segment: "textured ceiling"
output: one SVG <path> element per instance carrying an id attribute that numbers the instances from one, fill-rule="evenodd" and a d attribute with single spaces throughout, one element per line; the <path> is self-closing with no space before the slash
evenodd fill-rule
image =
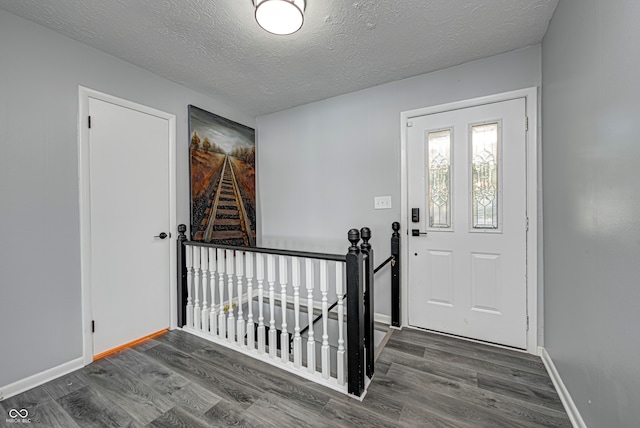
<path id="1" fill-rule="evenodd" d="M 304 28 L 290 36 L 275 36 L 264 31 L 254 22 L 252 0 L 0 0 L 0 8 L 47 27 L 183 85 L 226 102 L 247 113 L 256 116 L 471 61 L 538 43 L 542 40 L 558 0 L 307 0 Z"/>

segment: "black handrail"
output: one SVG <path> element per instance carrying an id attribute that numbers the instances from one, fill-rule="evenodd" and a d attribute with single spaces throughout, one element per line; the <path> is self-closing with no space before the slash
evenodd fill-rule
<path id="1" fill-rule="evenodd" d="M 374 274 L 378 272 L 380 270 L 387 264 L 392 261 L 392 265 L 395 265 L 395 257 L 392 255 L 388 258 L 377 267 L 374 270 Z"/>
<path id="2" fill-rule="evenodd" d="M 301 330 L 299 334 L 301 335 L 307 331 L 308 329 L 309 331 L 310 326 L 313 325 L 322 318 L 322 313 L 315 318 L 314 319 L 310 325 L 308 325 Z M 328 312 L 332 310 L 338 304 L 339 300 L 338 298 L 333 304 L 329 306 L 327 310 Z M 291 342 L 293 341 L 295 337 L 291 336 L 290 341 Z M 345 293 L 342 298 L 345 299 L 347 295 Z M 314 310 L 311 307 L 310 310 Z"/>
<path id="3" fill-rule="evenodd" d="M 302 251 L 289 250 L 272 248 L 256 247 L 232 246 L 234 245 L 218 244 L 195 241 L 185 241 L 186 244 L 190 246 L 195 246 L 211 248 L 216 248 L 239 251 L 256 252 L 267 254 L 280 255 L 295 257 L 318 259 L 332 261 L 345 262 L 347 256 L 338 254 L 319 253 Z"/>

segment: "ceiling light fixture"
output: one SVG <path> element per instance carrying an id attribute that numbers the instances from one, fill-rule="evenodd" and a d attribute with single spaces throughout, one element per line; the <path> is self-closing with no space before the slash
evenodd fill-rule
<path id="1" fill-rule="evenodd" d="M 306 4 L 306 0 L 253 0 L 255 7 L 255 18 L 258 24 L 266 31 L 277 35 L 286 35 L 294 33 L 301 28 L 304 20 L 304 12 Z"/>

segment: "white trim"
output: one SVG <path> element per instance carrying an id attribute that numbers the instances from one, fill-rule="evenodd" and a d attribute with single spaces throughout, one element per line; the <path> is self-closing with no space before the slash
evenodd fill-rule
<path id="1" fill-rule="evenodd" d="M 391 318 L 389 315 L 378 313 L 374 313 L 374 321 L 377 322 L 382 323 L 387 325 L 391 325 Z"/>
<path id="2" fill-rule="evenodd" d="M 538 312 L 538 293 L 542 286 L 538 280 L 538 245 L 543 245 L 538 240 L 538 170 L 538 151 L 539 147 L 538 134 L 538 96 L 536 87 L 518 90 L 435 106 L 401 112 L 401 218 L 405 223 L 405 232 L 408 228 L 410 219 L 407 204 L 408 199 L 407 156 L 407 121 L 412 118 L 421 116 L 521 98 L 525 98 L 525 106 L 529 124 L 526 134 L 527 158 L 527 213 L 529 220 L 529 229 L 527 236 L 527 308 L 529 319 L 529 329 L 527 333 L 527 353 L 536 354 L 538 349 Z M 401 284 L 401 325 L 408 325 L 408 263 L 402 263 Z M 401 239 L 401 260 L 408 260 L 408 239 Z"/>
<path id="3" fill-rule="evenodd" d="M 7 385 L 0 387 L 0 400 L 3 400 L 21 393 L 46 383 L 83 367 L 83 358 L 81 357 L 75 359 L 35 374 Z"/>
<path id="4" fill-rule="evenodd" d="M 556 390 L 561 400 L 567 414 L 574 428 L 587 428 L 585 423 L 567 388 L 564 384 L 550 356 L 544 347 L 538 347 L 539 354 Z"/>
<path id="5" fill-rule="evenodd" d="M 172 114 L 96 91 L 79 85 L 78 132 L 78 160 L 80 225 L 81 273 L 82 312 L 83 356 L 84 365 L 90 364 L 93 360 L 93 342 L 91 330 L 92 311 L 91 306 L 91 260 L 90 256 L 91 238 L 90 187 L 88 133 L 87 118 L 89 114 L 89 97 L 155 116 L 167 120 L 168 124 L 169 152 L 169 230 L 171 231 L 169 268 L 170 306 L 170 328 L 175 329 L 177 325 L 177 249 L 175 232 L 177 228 L 176 186 L 176 116 Z"/>

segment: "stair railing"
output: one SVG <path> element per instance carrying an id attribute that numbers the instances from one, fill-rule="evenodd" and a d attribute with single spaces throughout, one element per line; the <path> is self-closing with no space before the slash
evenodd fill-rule
<path id="1" fill-rule="evenodd" d="M 391 272 L 391 326 L 396 327 L 400 327 L 400 232 L 400 223 L 393 221 L 392 226 L 393 233 L 391 239 L 391 255 L 377 267 L 373 271 L 374 275 L 390 262 L 392 267 Z"/>
<path id="2" fill-rule="evenodd" d="M 178 324 L 186 331 L 279 367 L 335 389 L 361 398 L 366 390 L 366 375 L 373 376 L 373 365 L 367 366 L 368 355 L 373 356 L 373 310 L 367 306 L 373 305 L 373 253 L 368 242 L 371 235 L 367 228 L 363 228 L 363 245 L 359 248 L 360 232 L 355 228 L 347 233 L 350 244 L 347 255 L 314 253 L 255 247 L 241 247 L 212 244 L 187 240 L 185 224 L 178 228 Z M 306 308 L 309 326 L 314 324 L 314 309 L 321 309 L 322 332 L 319 348 L 314 337 L 314 329 L 310 327 L 305 348 L 301 334 L 301 311 Z M 330 338 L 328 297 L 330 291 L 335 292 L 338 311 L 337 336 Z M 330 349 L 330 340 L 337 344 L 333 366 Z M 346 295 L 346 347 L 344 325 Z M 291 354 L 289 348 L 290 336 L 293 344 Z M 289 306 L 293 306 L 293 316 L 290 315 Z M 365 290 L 369 295 L 365 303 Z"/>

